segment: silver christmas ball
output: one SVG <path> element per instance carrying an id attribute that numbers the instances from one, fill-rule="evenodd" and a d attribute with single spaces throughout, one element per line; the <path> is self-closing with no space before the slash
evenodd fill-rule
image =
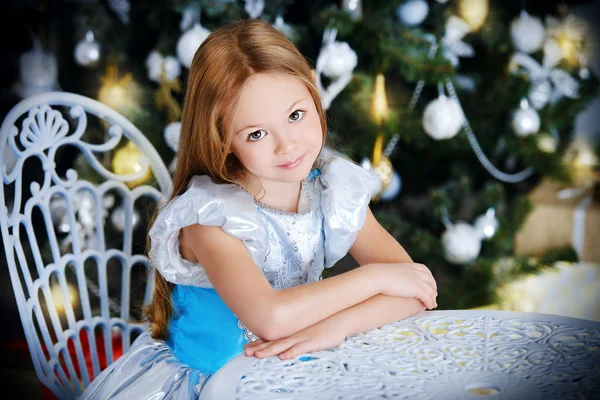
<path id="1" fill-rule="evenodd" d="M 400 21 L 405 25 L 412 27 L 416 26 L 422 23 L 426 18 L 429 12 L 429 6 L 426 0 L 408 0 L 398 6 L 397 11 L 397 15 Z"/>
<path id="2" fill-rule="evenodd" d="M 488 239 L 494 236 L 499 226 L 499 222 L 495 215 L 494 209 L 490 208 L 486 213 L 476 218 L 474 226 L 479 232 L 482 238 Z"/>
<path id="3" fill-rule="evenodd" d="M 125 210 L 123 206 L 119 206 L 112 211 L 111 217 L 111 221 L 115 228 L 121 232 L 123 232 L 125 228 L 125 224 L 126 218 Z M 136 227 L 139 221 L 139 214 L 134 207 L 133 211 L 132 222 L 132 228 Z"/>
<path id="4" fill-rule="evenodd" d="M 517 49 L 523 52 L 532 53 L 541 49 L 543 45 L 545 37 L 545 31 L 543 23 L 539 18 L 530 16 L 527 12 L 522 11 L 519 17 L 518 17 L 511 22 L 510 28 L 512 39 Z"/>
<path id="5" fill-rule="evenodd" d="M 552 88 L 550 84 L 547 80 L 544 80 L 533 84 L 528 94 L 528 99 L 531 104 L 534 108 L 538 110 L 543 108 L 548 102 L 550 98 L 552 92 Z"/>
<path id="6" fill-rule="evenodd" d="M 380 198 L 383 201 L 388 201 L 393 199 L 401 192 L 402 182 L 400 176 L 396 171 L 394 171 L 390 182 L 384 189 L 381 193 Z"/>
<path id="7" fill-rule="evenodd" d="M 445 96 L 440 96 L 428 104 L 424 111 L 422 122 L 424 131 L 435 140 L 442 140 L 452 138 L 459 132 L 464 122 L 464 116 L 458 103 L 454 100 Z"/>
<path id="8" fill-rule="evenodd" d="M 345 42 L 333 42 L 325 47 L 322 51 L 325 52 L 324 57 L 326 57 L 326 62 L 323 70 L 323 74 L 332 79 L 335 79 L 353 70 L 357 64 L 357 56 L 354 50 Z"/>
<path id="9" fill-rule="evenodd" d="M 541 122 L 539 115 L 535 109 L 529 106 L 527 100 L 521 102 L 521 107 L 514 112 L 512 119 L 512 127 L 515 132 L 518 136 L 524 137 L 538 132 L 540 128 Z"/>
<path id="10" fill-rule="evenodd" d="M 77 63 L 82 66 L 88 67 L 92 67 L 96 65 L 100 59 L 101 51 L 100 44 L 96 41 L 92 32 L 88 31 L 84 39 L 77 43 L 74 50 L 74 57 Z"/>
<path id="11" fill-rule="evenodd" d="M 210 33 L 211 32 L 198 23 L 196 23 L 193 27 L 184 33 L 178 40 L 176 48 L 177 55 L 180 61 L 186 68 L 190 68 L 194 56 L 198 48 Z"/>
<path id="12" fill-rule="evenodd" d="M 479 231 L 473 226 L 464 222 L 457 222 L 443 233 L 441 240 L 444 252 L 444 256 L 447 261 L 454 264 L 465 264 L 474 261 L 479 255 L 481 248 L 481 236 Z"/>

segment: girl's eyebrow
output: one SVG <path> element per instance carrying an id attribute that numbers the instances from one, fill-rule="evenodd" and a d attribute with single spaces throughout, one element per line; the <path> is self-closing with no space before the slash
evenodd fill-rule
<path id="1" fill-rule="evenodd" d="M 237 135 L 241 133 L 247 129 L 254 127 L 257 127 L 263 125 L 262 123 L 259 123 L 255 124 L 251 124 L 244 127 L 237 131 L 235 135 Z M 295 106 L 304 101 L 306 101 L 309 99 L 303 98 L 292 103 L 288 109 L 287 108 L 286 113 L 290 113 Z"/>

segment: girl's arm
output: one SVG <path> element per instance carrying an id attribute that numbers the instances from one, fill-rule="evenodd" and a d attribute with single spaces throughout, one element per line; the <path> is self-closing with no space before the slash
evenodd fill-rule
<path id="1" fill-rule="evenodd" d="M 261 358 L 279 354 L 282 359 L 289 358 L 305 353 L 333 347 L 342 343 L 348 335 L 363 332 L 413 315 L 425 310 L 425 304 L 416 298 L 397 297 L 382 295 L 377 295 L 342 311 L 302 331 L 288 337 L 276 341 L 268 342 L 263 340 L 247 344 L 245 353 L 250 356 L 254 355 Z M 365 222 L 350 252 L 359 264 L 368 263 L 388 263 L 396 268 L 403 268 L 407 265 L 393 265 L 399 262 L 412 262 L 411 258 L 402 247 L 377 221 L 369 209 Z M 428 295 L 436 306 L 437 287 L 433 279 L 433 285 L 422 289 L 429 292 Z"/>
<path id="2" fill-rule="evenodd" d="M 399 295 L 410 292 L 413 288 L 404 281 L 404 277 L 396 273 L 386 264 L 369 264 L 328 279 L 283 290 L 274 290 L 254 262 L 241 241 L 225 233 L 220 227 L 204 226 L 196 224 L 182 229 L 180 235 L 180 251 L 183 257 L 191 261 L 197 261 L 203 266 L 210 281 L 223 300 L 240 320 L 253 332 L 263 339 L 274 340 L 291 335 L 304 329 L 342 310 L 357 304 L 380 293 Z"/>

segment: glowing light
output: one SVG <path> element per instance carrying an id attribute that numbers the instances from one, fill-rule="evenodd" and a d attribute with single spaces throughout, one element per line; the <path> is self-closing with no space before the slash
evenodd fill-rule
<path id="1" fill-rule="evenodd" d="M 99 91 L 98 100 L 119 112 L 124 114 L 135 107 L 135 99 L 130 96 L 135 92 L 132 86 L 132 74 L 127 74 L 121 78 L 118 78 L 117 66 L 111 65 L 107 66 L 107 74 L 102 80 L 102 85 Z"/>
<path id="2" fill-rule="evenodd" d="M 76 288 L 70 285 L 67 285 L 67 295 L 68 299 L 65 299 L 60 285 L 56 285 L 52 286 L 51 293 L 55 307 L 58 313 L 64 313 L 68 304 L 71 304 L 71 307 L 75 307 L 78 301 L 78 293 Z"/>
<path id="3" fill-rule="evenodd" d="M 489 0 L 462 0 L 459 4 L 459 11 L 460 15 L 470 26 L 473 31 L 477 30 L 482 26 L 486 19 L 489 11 Z"/>

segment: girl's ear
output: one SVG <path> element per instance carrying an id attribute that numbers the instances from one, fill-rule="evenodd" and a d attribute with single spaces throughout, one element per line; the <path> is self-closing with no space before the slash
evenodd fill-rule
<path id="1" fill-rule="evenodd" d="M 317 84 L 316 73 L 314 69 L 311 70 L 311 75 L 313 82 L 316 85 Z"/>

